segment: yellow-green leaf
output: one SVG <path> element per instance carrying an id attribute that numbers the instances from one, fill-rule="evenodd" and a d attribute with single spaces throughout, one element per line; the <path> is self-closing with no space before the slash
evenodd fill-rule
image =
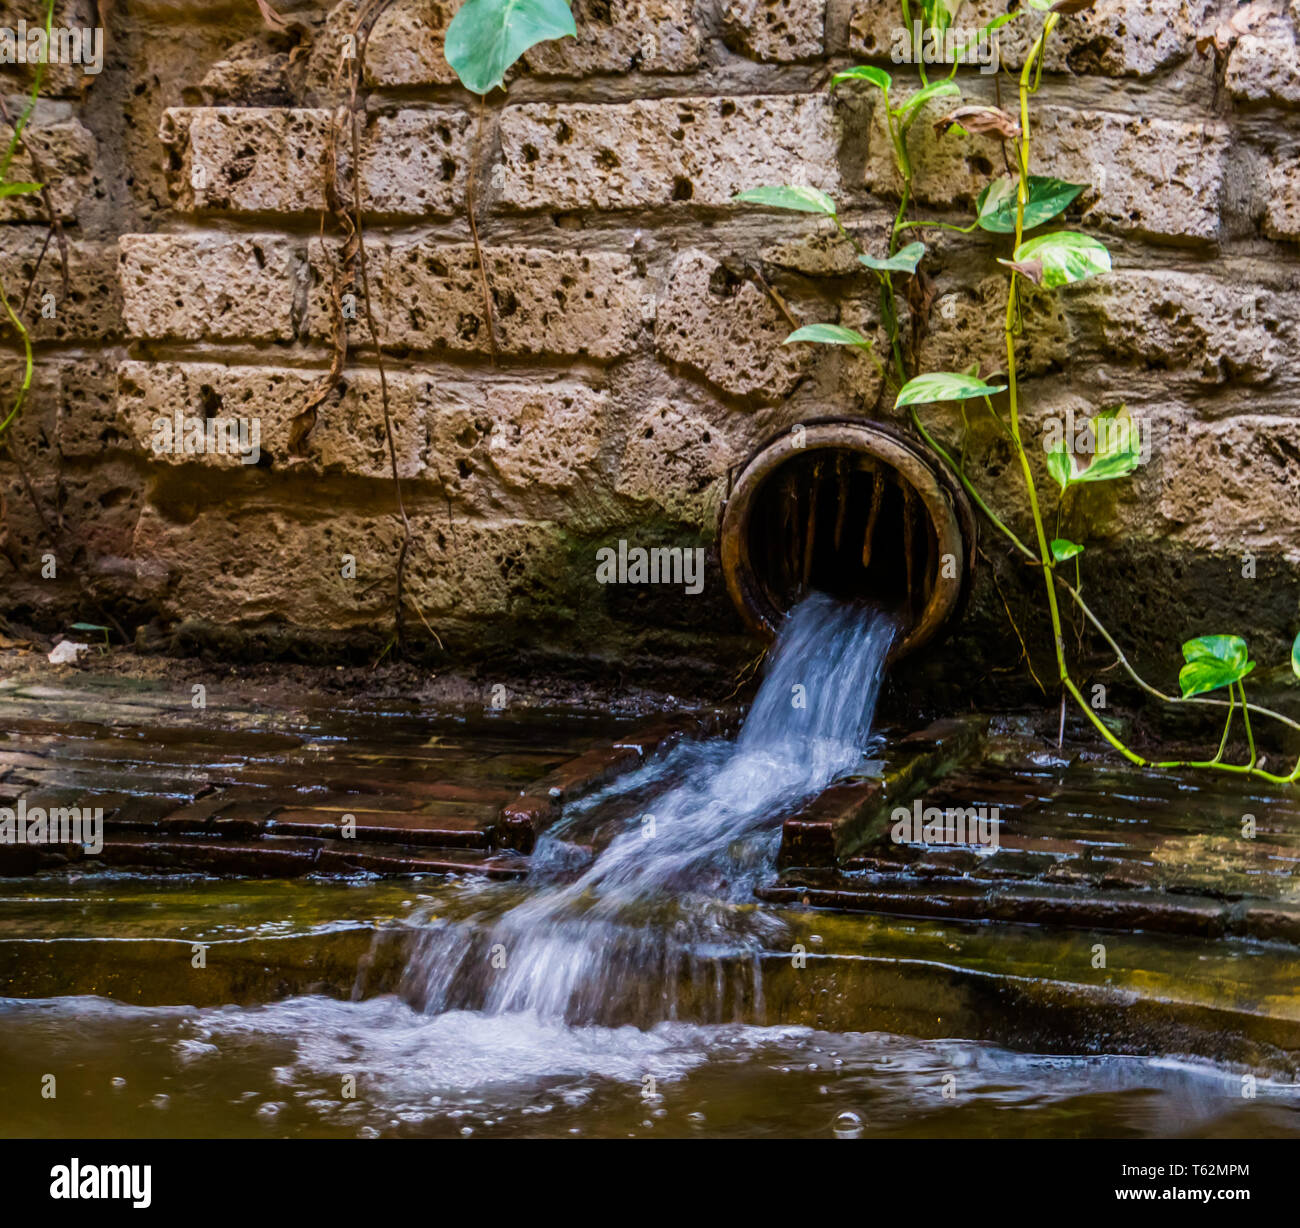
<path id="1" fill-rule="evenodd" d="M 990 385 L 976 377 L 962 373 L 939 372 L 920 375 L 907 382 L 900 391 L 896 400 L 896 408 L 917 404 L 940 402 L 963 401 L 975 398 L 995 395 L 1005 390 L 1005 385 Z"/>
<path id="2" fill-rule="evenodd" d="M 1042 267 L 1042 284 L 1049 288 L 1078 282 L 1096 274 L 1111 271 L 1111 257 L 1106 247 L 1096 239 L 1074 232 L 1055 232 L 1027 240 L 1016 249 L 1013 258 L 1016 263 L 1038 262 Z"/>
<path id="3" fill-rule="evenodd" d="M 736 202 L 748 203 L 834 217 L 837 211 L 834 201 L 825 193 L 813 187 L 790 185 L 774 185 L 747 189 L 736 194 L 732 199 Z"/>

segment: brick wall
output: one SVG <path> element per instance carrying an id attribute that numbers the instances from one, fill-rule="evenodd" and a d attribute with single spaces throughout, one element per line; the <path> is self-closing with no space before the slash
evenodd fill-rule
<path id="1" fill-rule="evenodd" d="M 789 321 L 836 320 L 879 335 L 877 295 L 822 220 L 731 204 L 740 188 L 795 181 L 826 189 L 868 242 L 882 242 L 897 203 L 897 178 L 882 118 L 867 91 L 827 95 L 832 69 L 871 60 L 910 82 L 914 69 L 889 64 L 894 0 L 577 0 L 578 39 L 533 49 L 480 114 L 440 55 L 455 0 L 395 0 L 374 28 L 365 59 L 359 151 L 372 312 L 384 349 L 398 460 L 412 532 L 406 590 L 454 660 L 491 652 L 615 661 L 629 668 L 688 658 L 726 667 L 749 653 L 711 560 L 702 596 L 595 585 L 595 549 L 620 537 L 649 545 L 711 543 L 729 469 L 780 428 L 827 413 L 892 418 L 873 369 L 834 349 L 781 348 Z M 376 362 L 358 284 L 347 366 L 299 457 L 290 454 L 291 425 L 331 362 L 330 288 L 341 238 L 321 221 L 334 65 L 356 7 L 282 4 L 290 33 L 263 30 L 253 3 L 118 0 L 112 11 L 108 69 L 87 88 L 76 73 L 53 74 L 30 138 L 47 167 L 70 249 L 69 294 L 50 250 L 27 303 L 39 351 L 38 388 L 14 436 L 40 515 L 14 459 L 2 463 L 5 603 L 11 616 L 49 623 L 107 608 L 126 624 L 239 653 L 373 653 L 390 635 L 393 574 L 400 543 Z M 1028 303 L 1034 334 L 1022 343 L 1028 423 L 1068 409 L 1082 417 L 1121 399 L 1156 427 L 1156 454 L 1131 482 L 1089 495 L 1084 515 L 1094 604 L 1162 662 L 1183 635 L 1233 627 L 1263 644 L 1293 633 L 1300 596 L 1300 412 L 1296 407 L 1300 270 L 1300 3 L 1279 4 L 1220 62 L 1195 54 L 1196 34 L 1236 9 L 1210 0 L 1100 0 L 1090 13 L 1063 18 L 1035 106 L 1034 171 L 1094 185 L 1068 216 L 1112 246 L 1115 274 Z M 998 357 L 1004 288 L 989 235 L 927 231 L 935 296 L 920 333 L 921 367 L 951 369 Z M 918 214 L 966 224 L 975 195 L 1004 164 L 995 141 L 937 137 L 924 119 L 911 130 Z M 1020 612 L 1036 579 L 1001 565 L 1000 594 L 987 567 L 963 632 L 917 670 L 932 681 L 1014 662 L 1001 600 Z M 176 413 L 258 417 L 261 461 L 152 453 L 154 420 Z M 39 206 L 29 198 L 0 205 L 5 285 L 24 284 L 46 238 Z M 1014 520 L 1024 512 L 1005 450 L 978 431 L 969 442 L 971 472 Z M 494 359 L 465 208 L 472 183 L 494 308 Z M 1003 30 L 1003 59 L 1020 63 L 1037 16 Z M 967 68 L 959 77 L 967 100 L 996 100 L 994 79 Z M 40 559 L 56 537 L 60 577 L 43 580 Z M 1258 557 L 1254 584 L 1235 583 L 1245 551 Z M 953 415 L 934 410 L 934 429 L 955 440 Z M 5 15 L 37 6 L 4 0 Z"/>

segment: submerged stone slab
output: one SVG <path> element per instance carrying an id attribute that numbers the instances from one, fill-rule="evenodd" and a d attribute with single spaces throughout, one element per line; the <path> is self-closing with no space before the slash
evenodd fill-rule
<path id="1" fill-rule="evenodd" d="M 976 750 L 983 732 L 984 720 L 951 718 L 936 722 L 886 747 L 879 775 L 833 784 L 784 822 L 778 863 L 782 866 L 834 866 L 875 834 L 893 808 L 904 802 L 927 783 L 939 778 Z"/>
<path id="2" fill-rule="evenodd" d="M 759 955 L 706 951 L 666 983 L 655 969 L 630 969 L 607 1013 L 611 1021 L 650 1027 L 672 1009 L 686 1022 L 740 1022 L 939 1038 L 965 1037 L 1038 1053 L 1182 1054 L 1236 1063 L 1289 1080 L 1300 1070 L 1300 1001 L 1294 991 L 1300 963 L 1290 948 L 1136 933 L 1107 937 L 1108 966 L 1097 967 L 1093 933 L 781 910 L 771 917 L 779 933 Z M 85 881 L 6 885 L 0 892 L 0 995 L 14 998 L 96 993 L 132 1005 L 249 1005 L 312 992 L 344 1000 L 407 992 L 403 975 L 424 934 L 422 918 L 430 912 L 452 920 L 465 916 L 466 900 L 437 882 L 334 885 L 301 881 L 196 882 L 164 886 L 143 880 L 117 879 L 108 890 Z M 194 968 L 194 943 L 205 945 L 205 968 Z"/>
<path id="3" fill-rule="evenodd" d="M 1232 936 L 1300 944 L 1300 897 L 1293 885 L 1300 868 L 1300 803 L 1284 791 L 1198 777 L 1199 790 L 1189 790 L 1175 776 L 1072 762 L 1072 756 L 1030 755 L 1025 744 L 991 744 L 991 754 L 926 785 L 912 801 L 916 824 L 896 826 L 868 789 L 839 798 L 832 789 L 804 812 L 822 820 L 820 856 L 811 856 L 808 832 L 787 821 L 791 849 L 805 854 L 795 860 L 783 853 L 784 872 L 759 890 L 765 900 L 906 916 L 1120 931 L 1146 930 L 1216 939 Z M 855 823 L 866 834 L 849 856 L 831 860 L 837 819 L 849 831 Z M 974 810 L 996 821 L 996 830 L 958 825 L 954 817 Z M 1242 827 L 1247 812 L 1257 819 L 1256 827 Z"/>
<path id="4" fill-rule="evenodd" d="M 502 807 L 498 837 L 502 847 L 525 853 L 531 852 L 540 833 L 558 820 L 565 805 L 667 750 L 684 736 L 703 736 L 713 729 L 718 718 L 716 714 L 689 714 L 681 717 L 665 718 L 607 746 L 601 746 L 567 762 L 521 792 L 520 796 Z"/>

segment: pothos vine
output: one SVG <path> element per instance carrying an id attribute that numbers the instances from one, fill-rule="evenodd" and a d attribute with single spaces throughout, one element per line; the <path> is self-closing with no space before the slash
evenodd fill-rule
<path id="1" fill-rule="evenodd" d="M 1044 15 L 1042 29 L 1030 46 L 1016 82 L 1017 113 L 984 104 L 959 105 L 934 124 L 937 134 L 987 135 L 1007 142 L 1015 159 L 1011 175 L 992 181 L 977 197 L 975 221 L 964 227 L 941 221 L 908 218 L 914 195 L 909 133 L 928 103 L 961 95 L 955 76 L 969 44 L 958 51 L 945 78 L 928 81 L 922 55 L 916 55 L 922 85 L 900 100 L 892 75 L 876 66 L 854 67 L 833 75 L 832 90 L 864 83 L 877 90 L 900 182 L 898 207 L 887 235 L 884 255 L 872 255 L 846 226 L 832 197 L 803 184 L 758 186 L 738 193 L 735 200 L 828 217 L 839 236 L 879 281 L 881 323 L 889 344 L 889 358 L 882 362 L 871 339 L 838 323 L 811 324 L 793 331 L 785 342 L 845 345 L 872 362 L 921 437 L 953 470 L 978 508 L 1019 557 L 1040 570 L 1060 688 L 1108 744 L 1132 764 L 1147 768 L 1217 770 L 1286 785 L 1300 781 L 1300 758 L 1289 772 L 1271 773 L 1261 763 L 1251 717 L 1270 719 L 1299 732 L 1296 720 L 1247 700 L 1244 681 L 1254 668 L 1244 637 L 1229 634 L 1199 636 L 1184 643 L 1179 696 L 1168 695 L 1145 680 L 1083 597 L 1078 582 L 1083 545 L 1049 534 L 1022 427 L 1023 399 L 1015 346 L 1026 330 L 1021 300 L 1025 282 L 1051 291 L 1110 271 L 1108 249 L 1094 237 L 1065 229 L 1025 236 L 1058 217 L 1088 186 L 1031 174 L 1033 140 L 1031 102 L 1041 85 L 1047 46 L 1063 14 L 1087 8 L 1092 0 L 1027 0 L 1028 7 Z M 961 372 L 910 373 L 902 341 L 895 278 L 916 276 L 927 249 L 922 241 L 904 242 L 908 231 L 925 228 L 1011 235 L 1011 252 L 997 260 L 1008 276 L 1004 319 L 1005 371 L 982 377 L 977 367 Z M 1167 704 L 1207 705 L 1227 709 L 1223 732 L 1214 756 L 1197 760 L 1152 760 L 1133 749 L 1084 699 L 1067 654 L 1060 608 L 1064 596 L 1111 649 L 1127 676 L 1147 695 Z M 1033 525 L 1033 542 L 1026 542 L 997 514 L 966 473 L 963 458 L 956 460 L 922 423 L 917 406 L 936 403 L 958 405 L 964 422 L 968 403 L 980 405 L 1012 449 L 1022 478 Z M 1095 447 L 1089 463 L 1082 463 L 1064 439 L 1046 453 L 1047 470 L 1058 489 L 1058 524 L 1060 500 L 1076 489 L 1129 476 L 1140 462 L 1137 426 L 1123 405 L 1097 414 L 1089 424 Z M 948 33 L 954 12 L 943 0 L 922 0 L 919 26 L 925 38 Z M 1248 748 L 1245 764 L 1224 761 L 1229 738 L 1238 710 Z M 982 39 L 1028 10 L 1019 9 L 985 24 L 976 37 Z M 1300 639 L 1297 635 L 1291 651 L 1291 669 L 1300 678 Z M 901 0 L 907 30 L 914 30 L 910 4 Z M 1227 690 L 1227 699 L 1211 698 L 1209 692 Z M 1005 414 L 994 402 L 1005 393 Z"/>

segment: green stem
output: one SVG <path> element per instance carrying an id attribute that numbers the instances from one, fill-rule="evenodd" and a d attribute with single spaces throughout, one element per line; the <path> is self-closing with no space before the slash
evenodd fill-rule
<path id="1" fill-rule="evenodd" d="M 1211 762 L 1217 763 L 1221 762 L 1226 749 L 1235 708 L 1235 696 L 1230 688 L 1230 704 L 1224 729 L 1218 749 L 1214 758 Z"/>
<path id="2" fill-rule="evenodd" d="M 1254 769 L 1258 758 L 1249 716 L 1249 706 L 1245 696 L 1244 679 L 1239 679 L 1237 685 L 1243 705 L 1243 717 L 1250 755 L 1250 767 Z M 1231 686 L 1229 692 L 1231 696 Z"/>
<path id="3" fill-rule="evenodd" d="M 1018 311 L 1016 274 L 1012 272 L 1010 280 L 1004 326 L 1008 373 L 1009 427 L 1014 448 L 1021 467 L 1033 522 L 1051 623 L 1059 680 L 1084 714 L 1108 743 L 1136 766 L 1145 766 L 1147 761 L 1123 743 L 1109 728 L 1085 700 L 1071 677 L 1066 657 L 1061 618 L 1053 577 L 1055 569 L 1048 542 L 1034 477 L 1020 429 L 1018 375 L 1015 350 Z M 1014 247 L 1019 248 L 1023 238 L 1025 206 L 1028 200 L 1028 178 L 1030 135 L 1028 103 L 1029 81 L 1036 60 L 1041 60 L 1046 39 L 1055 24 L 1055 14 L 1049 14 L 1042 33 L 1031 49 L 1022 73 L 1020 90 L 1021 134 L 1017 149 L 1019 176 Z"/>
<path id="4" fill-rule="evenodd" d="M 24 375 L 12 407 L 0 424 L 0 436 L 10 426 L 24 404 L 32 383 L 34 368 L 33 353 L 30 334 L 14 310 L 0 281 L 0 302 L 6 316 L 21 338 L 24 354 Z M 15 123 L 11 137 L 0 164 L 0 183 L 6 182 L 12 159 L 22 139 L 22 133 L 37 104 L 46 69 L 46 60 L 38 61 L 25 108 Z M 54 0 L 47 0 L 46 8 L 45 33 L 47 53 L 51 42 Z"/>
<path id="5" fill-rule="evenodd" d="M 34 371 L 33 351 L 29 332 L 14 311 L 1 283 L 0 285 L 0 302 L 8 319 L 21 338 L 24 351 L 24 375 L 13 405 L 6 417 L 0 423 L 0 435 L 6 430 L 22 408 L 31 385 Z"/>
<path id="6" fill-rule="evenodd" d="M 47 54 L 46 59 L 38 61 L 25 107 L 14 125 L 13 131 L 4 155 L 0 162 L 0 183 L 6 182 L 10 165 L 21 140 L 22 133 L 37 104 L 47 65 L 48 49 L 51 41 L 54 0 L 47 0 L 46 8 L 45 35 Z"/>
<path id="7" fill-rule="evenodd" d="M 901 231 L 913 228 L 934 228 L 947 230 L 963 234 L 970 234 L 978 227 L 978 220 L 967 227 L 960 227 L 953 224 L 931 220 L 913 220 L 915 221 L 904 222 L 896 227 L 897 231 Z"/>

